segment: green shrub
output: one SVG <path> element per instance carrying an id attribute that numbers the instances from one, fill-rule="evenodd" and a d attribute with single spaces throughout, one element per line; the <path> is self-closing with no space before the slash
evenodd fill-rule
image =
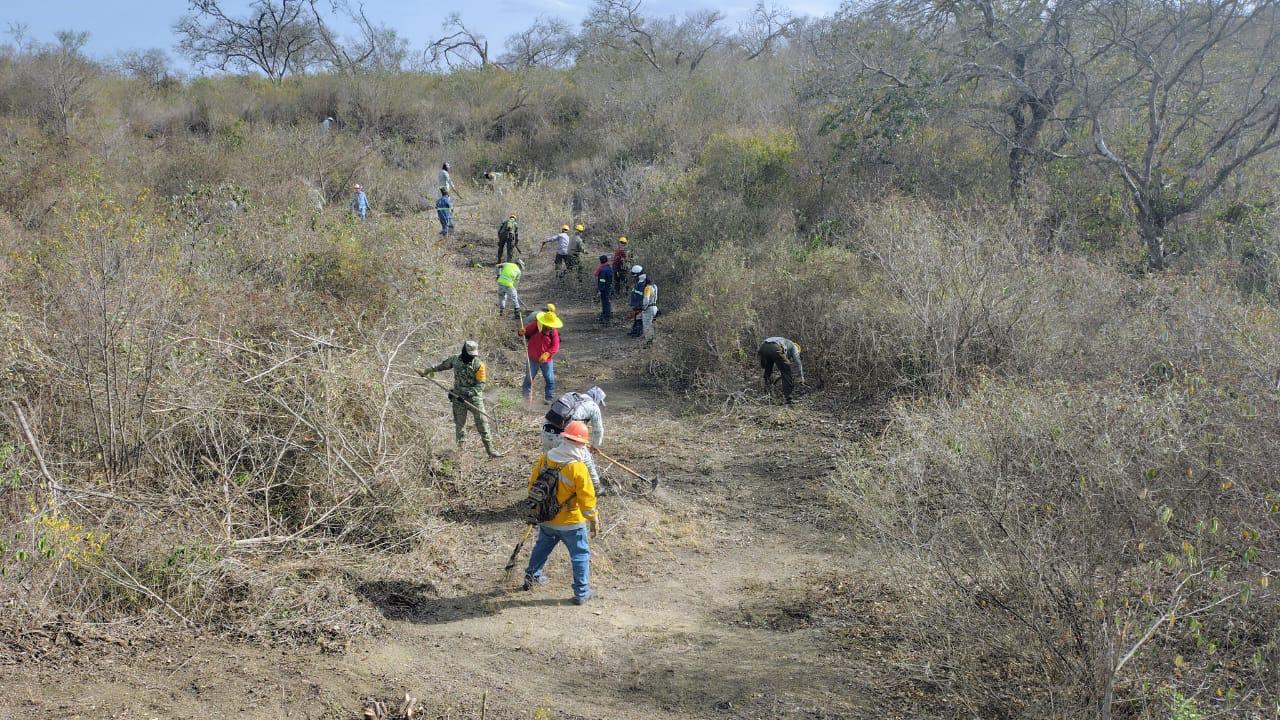
<path id="1" fill-rule="evenodd" d="M 780 196 L 786 197 L 791 165 L 798 149 L 795 131 L 788 129 L 754 130 L 739 129 L 734 131 L 713 133 L 698 159 L 703 175 L 703 182 L 713 187 L 742 196 L 748 203 L 770 202 L 777 203 Z"/>

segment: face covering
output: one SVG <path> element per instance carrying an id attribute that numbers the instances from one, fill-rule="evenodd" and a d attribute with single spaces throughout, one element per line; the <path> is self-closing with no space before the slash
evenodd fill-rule
<path id="1" fill-rule="evenodd" d="M 554 462 L 561 464 L 576 460 L 585 462 L 590 453 L 589 448 L 585 445 L 579 446 L 572 442 L 561 438 L 560 444 L 547 453 L 547 457 Z"/>

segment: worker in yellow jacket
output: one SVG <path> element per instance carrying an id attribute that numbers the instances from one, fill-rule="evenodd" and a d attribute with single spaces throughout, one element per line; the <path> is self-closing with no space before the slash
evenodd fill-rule
<path id="1" fill-rule="evenodd" d="M 573 575 L 574 602 L 581 606 L 593 597 L 589 584 L 590 559 L 589 536 L 594 537 L 599 531 L 599 514 L 596 507 L 596 494 L 586 463 L 590 450 L 590 432 L 583 422 L 575 420 L 567 424 L 559 445 L 540 456 L 533 466 L 529 482 L 530 490 L 545 467 L 559 469 L 556 499 L 561 505 L 560 511 L 550 520 L 539 524 L 539 532 L 526 569 L 523 588 L 528 590 L 549 582 L 541 570 L 557 543 L 563 542 L 570 556 Z"/>

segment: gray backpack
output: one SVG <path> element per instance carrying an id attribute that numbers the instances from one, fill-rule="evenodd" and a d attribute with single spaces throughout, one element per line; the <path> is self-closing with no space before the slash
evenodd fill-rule
<path id="1" fill-rule="evenodd" d="M 573 420 L 573 415 L 586 399 L 578 393 L 572 392 L 563 395 L 554 402 L 545 416 L 546 422 L 554 428 L 557 433 L 562 432 L 569 422 Z"/>

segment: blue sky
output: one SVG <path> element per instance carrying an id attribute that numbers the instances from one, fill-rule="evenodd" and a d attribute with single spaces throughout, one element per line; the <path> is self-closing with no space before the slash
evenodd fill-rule
<path id="1" fill-rule="evenodd" d="M 174 56 L 172 24 L 187 8 L 186 0 L 49 0 L 43 2 L 0 0 L 0 30 L 10 23 L 26 24 L 31 39 L 50 41 L 57 30 L 81 30 L 90 32 L 88 51 L 96 57 L 110 57 L 120 50 L 160 47 Z M 575 24 L 581 20 L 590 3 L 561 0 L 478 0 L 466 3 L 429 2 L 425 0 L 363 0 L 370 19 L 395 28 L 409 40 L 412 49 L 420 49 L 436 35 L 441 23 L 450 12 L 457 11 L 468 25 L 487 36 L 493 48 L 500 47 L 507 36 L 527 26 L 540 15 L 560 16 Z M 727 15 L 731 25 L 748 15 L 755 0 L 735 0 L 705 3 L 697 1 L 647 0 L 642 6 L 642 12 L 653 15 L 671 15 L 702 7 L 718 9 Z M 797 14 L 823 15 L 839 8 L 840 0 L 773 0 L 773 4 L 788 7 Z M 249 6 L 249 0 L 226 0 L 227 8 Z"/>

